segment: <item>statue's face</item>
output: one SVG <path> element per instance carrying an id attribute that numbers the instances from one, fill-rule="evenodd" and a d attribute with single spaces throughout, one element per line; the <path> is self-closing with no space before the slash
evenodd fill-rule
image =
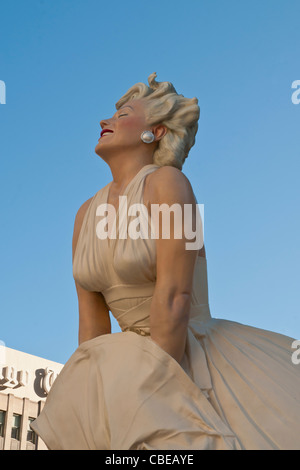
<path id="1" fill-rule="evenodd" d="M 104 119 L 100 121 L 101 130 L 102 134 L 99 139 L 95 149 L 95 152 L 100 156 L 113 152 L 133 148 L 135 149 L 139 146 L 143 146 L 144 145 L 141 139 L 141 135 L 143 131 L 148 130 L 145 113 L 145 102 L 141 99 L 137 99 L 135 100 L 131 100 L 126 103 L 109 119 Z M 106 128 L 108 132 L 104 132 Z"/>

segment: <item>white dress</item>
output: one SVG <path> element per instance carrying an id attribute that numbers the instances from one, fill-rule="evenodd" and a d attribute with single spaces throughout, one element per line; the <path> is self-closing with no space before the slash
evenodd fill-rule
<path id="1" fill-rule="evenodd" d="M 156 280 L 156 255 L 154 239 L 127 239 L 101 240 L 96 236 L 96 225 L 99 219 L 96 215 L 97 205 L 107 202 L 109 184 L 95 194 L 85 215 L 74 258 L 73 276 L 86 290 L 102 292 L 112 313 L 119 323 L 122 332 L 104 335 L 82 343 L 67 362 L 53 385 L 43 411 L 31 426 L 51 449 L 149 450 L 260 449 L 300 449 L 300 365 L 292 364 L 292 338 L 233 322 L 211 317 L 208 300 L 207 271 L 206 259 L 198 256 L 194 273 L 193 290 L 186 348 L 181 365 L 151 340 L 149 324 L 150 307 Z M 143 202 L 145 176 L 157 169 L 157 165 L 151 164 L 143 167 L 130 182 L 125 191 L 128 205 Z"/>

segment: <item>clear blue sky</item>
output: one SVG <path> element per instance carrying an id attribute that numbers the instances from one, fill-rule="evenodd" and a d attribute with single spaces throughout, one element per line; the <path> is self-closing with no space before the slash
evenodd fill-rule
<path id="1" fill-rule="evenodd" d="M 185 0 L 153 0 L 149 2 L 135 0 L 107 2 L 92 0 L 14 0 L 0 3 L 0 79 L 6 83 L 6 105 L 0 105 L 1 207 L 0 338 L 8 347 L 64 363 L 77 347 L 78 309 L 76 292 L 72 274 L 72 254 L 71 247 L 74 219 L 79 206 L 112 179 L 110 169 L 93 151 L 99 136 L 99 120 L 115 113 L 114 103 L 134 84 L 141 81 L 145 83 L 152 72 L 157 72 L 157 81 L 172 81 L 179 94 L 200 99 L 201 115 L 196 142 L 183 168 L 192 185 L 199 204 L 204 204 L 205 241 L 208 263 L 209 297 L 212 316 L 276 331 L 300 339 L 300 251 L 299 242 L 300 106 L 292 103 L 292 82 L 300 79 L 299 55 L 300 47 L 300 0 Z M 119 331 L 114 322 L 112 331 Z"/>

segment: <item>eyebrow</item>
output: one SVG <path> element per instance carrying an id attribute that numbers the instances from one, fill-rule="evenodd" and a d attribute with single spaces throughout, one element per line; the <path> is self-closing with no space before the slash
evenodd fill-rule
<path id="1" fill-rule="evenodd" d="M 130 109 L 134 110 L 130 105 L 126 105 L 120 108 L 119 109 L 119 110 L 123 109 L 127 107 L 132 108 Z"/>

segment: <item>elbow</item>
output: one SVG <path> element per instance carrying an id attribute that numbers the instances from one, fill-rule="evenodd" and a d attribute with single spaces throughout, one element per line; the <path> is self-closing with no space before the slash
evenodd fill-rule
<path id="1" fill-rule="evenodd" d="M 153 305 L 152 318 L 154 324 L 158 323 L 165 326 L 166 328 L 171 330 L 175 329 L 188 323 L 190 314 L 191 296 L 189 292 L 166 293 L 160 294 L 157 292 L 156 298 Z"/>
<path id="2" fill-rule="evenodd" d="M 186 323 L 187 323 L 189 319 L 191 300 L 191 295 L 190 293 L 182 292 L 184 293 L 179 293 L 175 295 L 172 301 L 170 316 L 172 321 L 176 324 L 179 322 Z"/>

